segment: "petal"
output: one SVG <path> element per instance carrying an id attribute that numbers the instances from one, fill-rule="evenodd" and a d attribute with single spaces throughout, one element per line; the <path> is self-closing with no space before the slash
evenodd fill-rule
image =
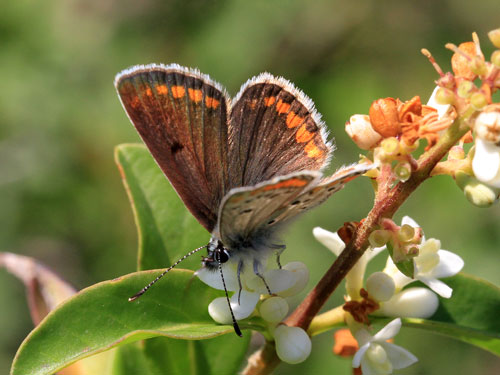
<path id="1" fill-rule="evenodd" d="M 238 303 L 238 293 L 235 293 L 230 299 L 231 308 L 236 320 L 244 319 L 251 315 L 259 301 L 260 295 L 256 293 L 252 293 L 242 290 L 241 294 L 240 303 Z M 208 311 L 213 320 L 222 324 L 232 324 L 232 317 L 227 302 L 226 297 L 220 297 L 213 300 L 208 307 Z"/>
<path id="2" fill-rule="evenodd" d="M 331 232 L 319 227 L 315 227 L 313 230 L 313 234 L 317 240 L 321 243 L 331 251 L 338 257 L 342 251 L 345 247 L 345 243 L 340 239 L 339 235 L 335 231 L 335 233 Z"/>
<path id="3" fill-rule="evenodd" d="M 439 119 L 446 114 L 451 105 L 447 104 L 438 104 L 436 100 L 436 95 L 440 87 L 436 86 L 428 101 L 427 105 L 430 106 L 434 108 L 438 111 L 438 117 Z"/>
<path id="4" fill-rule="evenodd" d="M 309 280 L 309 271 L 307 267 L 304 263 L 300 262 L 291 262 L 282 267 L 284 269 L 290 271 L 294 277 L 294 281 L 293 285 L 289 288 L 280 292 L 279 291 L 279 295 L 283 297 L 289 297 L 297 294 L 301 292 L 306 286 Z"/>
<path id="5" fill-rule="evenodd" d="M 203 267 L 195 272 L 195 275 L 203 282 L 213 288 L 221 290 L 224 290 L 224 288 L 221 276 L 219 270 L 210 270 L 206 267 Z M 222 268 L 225 283 L 228 291 L 235 291 L 239 290 L 239 286 L 236 272 L 235 268 L 225 264 Z"/>
<path id="6" fill-rule="evenodd" d="M 386 353 L 394 369 L 400 369 L 405 368 L 417 362 L 418 358 L 408 351 L 402 347 L 388 342 L 384 342 L 379 344 L 386 350 Z"/>
<path id="7" fill-rule="evenodd" d="M 483 182 L 488 183 L 496 177 L 500 168 L 500 148 L 490 143 L 484 141 L 479 138 L 476 138 L 475 145 L 475 152 L 472 163 L 474 173 L 477 179 Z M 499 188 L 500 186 L 494 186 Z"/>
<path id="8" fill-rule="evenodd" d="M 438 254 L 440 258 L 440 262 L 434 269 L 432 272 L 432 276 L 436 278 L 440 278 L 449 277 L 454 275 L 461 271 L 464 265 L 464 262 L 462 258 L 456 254 L 446 250 L 438 250 Z"/>
<path id="9" fill-rule="evenodd" d="M 367 350 L 368 350 L 370 343 L 368 342 L 359 348 L 359 349 L 355 354 L 353 358 L 352 365 L 353 369 L 354 368 L 360 367 L 361 363 L 361 360 Z"/>
<path id="10" fill-rule="evenodd" d="M 402 225 L 404 225 L 406 224 L 411 226 L 415 228 L 419 228 L 420 226 L 418 224 L 415 220 L 408 216 L 404 216 L 402 220 Z"/>
<path id="11" fill-rule="evenodd" d="M 443 282 L 437 279 L 423 276 L 418 276 L 418 280 L 419 280 L 429 287 L 430 289 L 439 295 L 444 298 L 450 298 L 453 290 Z"/>
<path id="12" fill-rule="evenodd" d="M 246 282 L 246 287 L 248 290 L 262 294 L 268 294 L 267 285 L 272 293 L 278 293 L 291 288 L 296 283 L 296 277 L 293 272 L 285 269 L 272 269 L 267 271 L 262 275 L 266 283 L 265 284 L 261 277 L 255 275 Z"/>
<path id="13" fill-rule="evenodd" d="M 384 374 L 380 374 L 377 367 L 373 364 L 367 356 L 368 355 L 364 355 L 361 360 L 361 366 L 362 374 L 365 375 L 386 375 Z"/>
<path id="14" fill-rule="evenodd" d="M 429 289 L 420 287 L 406 289 L 397 294 L 388 301 L 380 304 L 380 309 L 376 311 L 375 315 L 393 317 L 427 318 L 433 316 L 437 309 L 439 304 L 438 296 Z"/>
<path id="15" fill-rule="evenodd" d="M 379 342 L 386 341 L 396 336 L 400 329 L 402 325 L 401 320 L 402 319 L 399 318 L 395 319 L 390 322 L 378 332 L 377 333 L 373 338 L 373 340 Z"/>

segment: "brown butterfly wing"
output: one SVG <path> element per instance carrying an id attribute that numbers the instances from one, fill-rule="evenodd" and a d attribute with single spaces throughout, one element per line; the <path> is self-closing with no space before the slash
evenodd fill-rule
<path id="1" fill-rule="evenodd" d="M 133 67 L 118 74 L 115 81 L 115 85 L 126 112 L 155 159 L 189 210 L 210 233 L 216 225 L 219 205 L 229 186 L 228 173 L 228 129 L 227 125 L 228 103 L 227 95 L 219 85 L 198 72 L 177 66 L 150 65 Z"/>
<path id="2" fill-rule="evenodd" d="M 274 177 L 300 171 L 316 171 L 322 169 L 328 164 L 333 147 L 326 141 L 326 129 L 314 107 L 312 101 L 285 79 L 275 77 L 265 73 L 248 81 L 241 89 L 232 104 L 229 133 L 230 141 L 229 149 L 231 162 L 229 166 L 231 186 L 251 186 Z"/>

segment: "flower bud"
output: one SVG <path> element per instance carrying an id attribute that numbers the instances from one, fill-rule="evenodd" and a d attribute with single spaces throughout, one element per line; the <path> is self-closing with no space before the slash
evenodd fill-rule
<path id="1" fill-rule="evenodd" d="M 288 313 L 289 308 L 288 304 L 284 298 L 278 297 L 270 297 L 262 302 L 259 310 L 262 318 L 268 322 L 273 323 L 279 323 L 285 318 Z"/>
<path id="2" fill-rule="evenodd" d="M 397 156 L 401 151 L 400 143 L 399 142 L 396 138 L 392 137 L 383 140 L 381 144 L 382 149 L 386 155 L 393 156 Z"/>
<path id="3" fill-rule="evenodd" d="M 287 264 L 282 268 L 291 272 L 295 279 L 294 284 L 290 288 L 278 293 L 282 297 L 288 297 L 293 296 L 301 292 L 306 286 L 309 280 L 309 271 L 307 267 L 304 263 L 300 262 L 291 262 Z"/>
<path id="4" fill-rule="evenodd" d="M 244 319 L 251 315 L 260 297 L 258 293 L 250 293 L 242 289 L 239 304 L 238 301 L 238 292 L 235 293 L 230 299 L 231 308 L 236 319 L 239 320 Z M 215 299 L 209 304 L 208 309 L 209 314 L 212 318 L 215 321 L 222 324 L 231 324 L 232 320 L 231 314 L 225 297 L 220 297 Z"/>
<path id="5" fill-rule="evenodd" d="M 436 93 L 436 102 L 441 105 L 446 105 L 453 104 L 455 101 L 455 96 L 454 92 L 449 89 L 441 87 L 440 87 Z"/>
<path id="6" fill-rule="evenodd" d="M 346 122 L 345 129 L 350 137 L 356 144 L 360 148 L 365 150 L 369 150 L 375 146 L 382 138 L 382 136 L 374 130 L 370 122 L 369 116 L 365 115 L 353 115 L 347 123 Z"/>
<path id="7" fill-rule="evenodd" d="M 396 288 L 394 280 L 390 276 L 383 272 L 376 272 L 369 276 L 366 282 L 366 289 L 370 297 L 374 299 L 379 302 L 387 301 L 391 299 L 395 292 L 395 288 Z"/>
<path id="8" fill-rule="evenodd" d="M 476 92 L 472 94 L 470 98 L 470 102 L 473 107 L 473 108 L 477 110 L 482 108 L 488 104 L 486 96 L 482 93 L 480 92 Z"/>
<path id="9" fill-rule="evenodd" d="M 491 42 L 496 48 L 500 48 L 500 28 L 498 29 L 493 30 L 489 32 L 488 31 L 488 36 Z"/>
<path id="10" fill-rule="evenodd" d="M 292 364 L 302 363 L 310 354 L 312 345 L 309 337 L 303 329 L 298 327 L 289 327 L 285 325 L 280 325 L 274 330 L 274 335 L 276 347 L 276 352 L 279 358 L 283 361 Z"/>
<path id="11" fill-rule="evenodd" d="M 474 91 L 476 87 L 475 87 L 474 83 L 468 80 L 465 80 L 460 82 L 457 89 L 457 93 L 460 97 L 465 98 L 469 98 L 472 94 Z"/>
<path id="12" fill-rule="evenodd" d="M 483 140 L 489 142 L 496 144 L 500 142 L 500 106 L 491 105 L 484 109 L 484 111 L 479 114 L 475 121 L 474 130 L 477 136 Z M 488 110 L 490 108 L 493 110 Z"/>
<path id="13" fill-rule="evenodd" d="M 500 50 L 497 50 L 493 52 L 491 58 L 491 62 L 495 67 L 500 68 Z"/>
<path id="14" fill-rule="evenodd" d="M 380 303 L 380 309 L 374 314 L 390 317 L 424 318 L 430 318 L 437 310 L 439 303 L 437 295 L 429 289 L 420 287 L 415 287 L 406 289 L 395 295 L 389 301 Z"/>
<path id="15" fill-rule="evenodd" d="M 476 180 L 471 182 L 465 186 L 463 190 L 466 197 L 472 204 L 478 207 L 484 208 L 489 207 L 498 199 L 498 191 L 495 189 L 485 184 L 483 184 Z"/>
<path id="16" fill-rule="evenodd" d="M 482 57 L 478 56 L 474 56 L 472 60 L 468 63 L 471 69 L 475 74 L 479 76 L 483 76 L 487 74 L 488 70 L 484 60 Z"/>
<path id="17" fill-rule="evenodd" d="M 401 127 L 399 120 L 397 105 L 396 100 L 392 98 L 387 98 L 383 99 L 379 99 L 373 102 L 369 110 L 369 115 L 370 121 L 374 130 L 385 138 L 390 137 L 394 137 L 400 133 Z"/>

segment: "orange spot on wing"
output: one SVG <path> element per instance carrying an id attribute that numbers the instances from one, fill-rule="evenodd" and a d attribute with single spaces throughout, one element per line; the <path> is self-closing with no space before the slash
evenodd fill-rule
<path id="1" fill-rule="evenodd" d="M 297 130 L 296 137 L 297 142 L 302 143 L 308 142 L 309 141 L 313 138 L 315 134 L 313 132 L 309 132 L 306 128 L 306 124 L 304 124 Z"/>
<path id="2" fill-rule="evenodd" d="M 153 94 L 151 89 L 150 87 L 146 87 L 145 92 L 145 93 L 148 97 L 152 97 Z"/>
<path id="3" fill-rule="evenodd" d="M 314 142 L 314 140 L 310 140 L 305 147 L 304 150 L 309 158 L 317 158 L 322 156 L 323 155 L 323 151 L 322 151 L 318 148 Z"/>
<path id="4" fill-rule="evenodd" d="M 252 99 L 250 103 L 248 104 L 251 109 L 255 109 L 257 105 L 257 99 Z M 266 100 L 265 98 L 264 100 Z"/>
<path id="5" fill-rule="evenodd" d="M 276 100 L 276 97 L 274 96 L 268 96 L 270 97 L 265 97 L 264 100 L 265 105 L 268 107 L 274 104 Z"/>
<path id="6" fill-rule="evenodd" d="M 262 189 L 265 191 L 273 190 L 286 187 L 301 187 L 305 186 L 308 182 L 308 181 L 301 179 L 297 178 L 293 178 L 288 180 L 282 181 L 272 185 L 264 186 Z"/>
<path id="7" fill-rule="evenodd" d="M 195 101 L 193 102 L 198 102 L 202 101 L 203 97 L 203 95 L 202 91 L 198 89 L 194 89 L 188 88 L 188 92 L 190 100 Z"/>
<path id="8" fill-rule="evenodd" d="M 288 128 L 293 128 L 298 126 L 303 122 L 304 118 L 297 115 L 295 112 L 291 111 L 290 111 L 287 116 L 286 120 L 286 124 Z"/>
<path id="9" fill-rule="evenodd" d="M 182 86 L 172 86 L 171 91 L 172 89 L 172 94 L 175 99 L 178 99 L 185 96 L 185 88 Z"/>
<path id="10" fill-rule="evenodd" d="M 287 113 L 290 108 L 290 104 L 286 103 L 284 103 L 281 99 L 279 100 L 278 101 L 276 107 L 277 112 L 280 114 Z"/>
<path id="11" fill-rule="evenodd" d="M 208 108 L 211 108 L 216 109 L 219 105 L 220 103 L 221 102 L 216 99 L 215 98 L 206 96 L 205 99 L 205 103 Z"/>
<path id="12" fill-rule="evenodd" d="M 156 90 L 158 94 L 162 95 L 166 95 L 168 93 L 168 89 L 166 85 L 158 85 L 157 87 L 156 85 Z"/>
<path id="13" fill-rule="evenodd" d="M 140 103 L 140 100 L 138 96 L 134 96 L 131 100 L 130 102 L 130 106 L 133 108 L 135 108 L 139 107 Z"/>

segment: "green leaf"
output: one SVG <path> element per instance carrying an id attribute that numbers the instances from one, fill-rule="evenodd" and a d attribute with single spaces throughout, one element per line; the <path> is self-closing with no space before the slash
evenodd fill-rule
<path id="1" fill-rule="evenodd" d="M 115 152 L 115 160 L 120 170 L 127 193 L 131 202 L 138 231 L 139 242 L 138 265 L 139 270 L 167 267 L 190 251 L 208 243 L 209 234 L 188 211 L 167 179 L 154 160 L 145 146 L 136 144 L 124 144 L 116 147 Z M 195 256 L 187 259 L 182 263 L 182 268 L 196 269 L 200 267 L 200 258 Z"/>
<path id="2" fill-rule="evenodd" d="M 453 296 L 449 299 L 440 298 L 439 310 L 429 319 L 402 319 L 405 326 L 428 330 L 434 333 L 439 333 L 472 344 L 500 357 L 500 320 L 498 316 L 500 309 L 500 288 L 476 277 L 462 273 L 450 278 L 442 280 L 453 289 Z"/>
<path id="3" fill-rule="evenodd" d="M 193 272 L 188 270 L 173 270 L 170 274 L 138 300 L 133 302 L 128 302 L 128 297 L 136 292 L 140 287 L 158 275 L 160 271 L 145 271 L 124 276 L 117 279 L 100 283 L 85 289 L 65 302 L 52 312 L 30 333 L 21 346 L 17 354 L 11 371 L 13 375 L 34 375 L 51 374 L 78 360 L 119 345 L 157 336 L 163 336 L 181 339 L 201 339 L 214 337 L 227 333 L 234 335 L 232 326 L 216 325 L 207 313 L 208 302 L 224 294 L 207 286 L 193 276 Z M 233 345 L 239 359 L 246 348 L 247 340 L 234 340 Z M 207 348 L 202 351 L 207 354 Z"/>
<path id="4" fill-rule="evenodd" d="M 401 272 L 406 276 L 410 278 L 414 278 L 414 263 L 413 258 L 411 258 L 407 260 L 396 262 L 393 255 L 394 251 L 393 247 L 389 241 L 386 245 L 389 253 L 394 263 L 400 272 Z"/>

